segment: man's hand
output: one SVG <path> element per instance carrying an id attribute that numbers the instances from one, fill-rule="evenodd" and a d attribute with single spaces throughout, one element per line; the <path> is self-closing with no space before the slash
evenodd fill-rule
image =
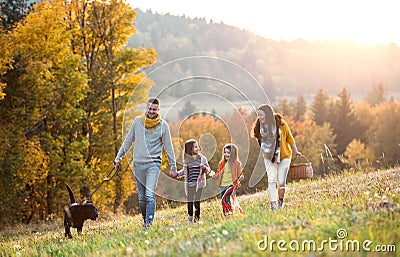
<path id="1" fill-rule="evenodd" d="M 120 160 L 119 159 L 115 159 L 113 162 L 114 167 L 119 167 L 120 165 Z"/>
<path id="2" fill-rule="evenodd" d="M 178 175 L 176 170 L 171 169 L 169 173 L 170 176 L 174 178 L 178 177 L 176 176 Z"/>

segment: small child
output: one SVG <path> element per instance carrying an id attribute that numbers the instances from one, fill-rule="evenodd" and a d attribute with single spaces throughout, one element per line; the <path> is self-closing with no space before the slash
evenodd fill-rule
<path id="1" fill-rule="evenodd" d="M 196 140 L 190 139 L 185 142 L 183 158 L 183 169 L 178 172 L 176 176 L 185 176 L 185 192 L 187 196 L 188 201 L 187 205 L 188 211 L 188 219 L 189 223 L 197 222 L 200 218 L 200 201 L 203 189 L 206 185 L 206 174 L 210 173 L 210 168 L 206 157 L 201 154 L 199 146 Z M 194 218 L 193 215 L 193 204 L 195 208 Z"/>
<path id="2" fill-rule="evenodd" d="M 219 162 L 217 171 L 213 177 L 213 178 L 218 179 L 218 185 L 220 188 L 220 194 L 224 216 L 228 216 L 232 214 L 231 194 L 236 192 L 236 190 L 240 185 L 240 183 L 244 178 L 242 171 L 241 163 L 238 158 L 238 149 L 236 145 L 232 144 L 227 144 L 223 147 L 222 158 L 220 162 Z"/>

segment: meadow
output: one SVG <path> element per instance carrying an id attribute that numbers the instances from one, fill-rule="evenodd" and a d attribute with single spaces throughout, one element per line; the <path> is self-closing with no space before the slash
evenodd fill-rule
<path id="1" fill-rule="evenodd" d="M 400 209 L 400 168 L 381 170 L 369 172 L 347 172 L 313 179 L 290 182 L 284 209 L 273 213 L 269 210 L 267 191 L 261 191 L 255 194 L 238 196 L 239 201 L 246 214 L 235 213 L 230 217 L 223 217 L 218 199 L 212 199 L 202 202 L 201 222 L 188 225 L 185 205 L 175 208 L 165 208 L 156 212 L 156 220 L 152 227 L 144 230 L 140 215 L 130 216 L 104 217 L 97 221 L 89 221 L 85 224 L 82 236 L 77 234 L 74 228 L 73 239 L 65 239 L 61 219 L 50 223 L 1 229 L 0 242 L 0 256 L 339 256 L 400 256 Z"/>

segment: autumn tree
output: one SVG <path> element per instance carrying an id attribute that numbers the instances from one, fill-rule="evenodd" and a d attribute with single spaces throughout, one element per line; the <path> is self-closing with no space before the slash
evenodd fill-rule
<path id="1" fill-rule="evenodd" d="M 390 102 L 385 102 L 378 105 L 373 109 L 373 117 L 375 117 L 374 122 L 370 124 L 370 127 L 368 133 L 368 146 L 372 148 L 375 156 L 379 157 L 378 161 L 387 166 L 399 165 L 400 155 L 400 140 L 399 142 L 400 134 L 400 101 L 392 101 Z"/>
<path id="2" fill-rule="evenodd" d="M 358 132 L 357 139 L 358 139 L 363 143 L 368 143 L 367 134 L 367 132 L 370 127 L 374 122 L 375 118 L 373 115 L 373 109 L 374 109 L 368 102 L 364 101 L 363 101 L 356 104 L 355 104 L 354 108 L 354 112 L 357 123 L 356 128 Z"/>
<path id="3" fill-rule="evenodd" d="M 220 155 L 224 144 L 231 141 L 230 133 L 228 129 L 222 121 L 214 119 L 214 117 L 210 115 L 197 114 L 188 119 L 184 120 L 182 124 L 180 120 L 177 121 L 171 124 L 171 133 L 175 138 L 179 138 L 180 145 L 180 149 L 175 149 L 175 153 L 177 157 L 177 160 L 181 162 L 181 158 L 184 144 L 186 140 L 193 138 L 199 142 L 201 137 L 206 134 L 212 135 L 215 140 L 216 145 L 214 145 L 215 149 L 214 155 L 209 157 L 209 162 L 211 166 L 216 167 L 221 156 Z"/>
<path id="4" fill-rule="evenodd" d="M 372 151 L 372 150 L 359 140 L 355 139 L 349 143 L 344 153 L 344 158 L 345 162 L 348 166 L 349 167 L 356 168 L 360 170 L 364 170 L 368 167 L 372 167 L 372 165 L 371 165 L 374 161 L 374 155 Z"/>
<path id="5" fill-rule="evenodd" d="M 63 210 L 59 200 L 67 202 L 64 182 L 71 183 L 76 190 L 85 185 L 93 187 L 105 177 L 121 138 L 116 128 L 120 127 L 123 115 L 118 115 L 126 105 L 130 96 L 134 91 L 133 106 L 144 101 L 153 82 L 144 79 L 142 68 L 154 63 L 156 56 L 155 50 L 141 48 L 135 49 L 123 47 L 129 36 L 134 33 L 133 22 L 135 11 L 124 2 L 80 2 L 44 1 L 35 5 L 35 11 L 30 13 L 13 31 L 10 38 L 0 41 L 9 43 L 11 56 L 9 60 L 3 57 L 0 63 L 1 81 L 7 85 L 4 89 L 5 97 L 0 103 L 2 109 L 0 126 L 4 132 L 0 137 L 1 178 L 0 183 L 3 189 L 1 196 L 5 201 L 0 210 L 16 210 L 8 215 L 1 215 L 0 223 L 13 216 L 28 223 L 33 219 L 44 219 Z M 94 197 L 100 208 L 110 205 L 116 210 L 121 203 L 132 192 L 132 178 L 129 172 L 117 174 L 115 181 L 104 185 L 102 194 L 98 194 Z"/>
<path id="6" fill-rule="evenodd" d="M 87 89 L 86 76 L 79 71 L 82 65 L 80 58 L 71 51 L 69 39 L 71 36 L 64 21 L 64 10 L 62 4 L 44 2 L 36 5 L 36 11 L 29 14 L 24 21 L 16 26 L 10 37 L 13 56 L 15 61 L 13 69 L 7 73 L 8 82 L 12 77 L 14 83 L 7 83 L 5 99 L 1 102 L 1 111 L 2 128 L 7 133 L 1 135 L 3 142 L 8 142 L 1 147 L 5 150 L 1 171 L 11 175 L 1 176 L 5 184 L 4 191 L 10 195 L 6 198 L 13 201 L 8 204 L 21 205 L 16 209 L 17 213 L 10 215 L 28 223 L 33 218 L 43 219 L 59 210 L 55 200 L 60 198 L 63 194 L 58 185 L 83 168 L 81 160 L 81 152 L 85 146 L 85 141 L 78 137 L 76 132 L 79 126 L 77 122 L 82 118 L 82 111 L 78 105 L 83 99 Z"/>
<path id="7" fill-rule="evenodd" d="M 1 52 L 0 50 L 0 101 L 4 99 L 5 94 L 4 93 L 4 88 L 6 87 L 6 83 L 4 83 L 4 78 L 2 77 L 6 74 L 7 70 L 11 68 L 13 60 L 12 59 L 12 55 L 10 51 L 10 41 L 8 33 L 6 33 L 1 27 L 0 29 L 0 46 L 2 50 Z M 0 19 L 1 21 L 1 16 Z"/>
<path id="8" fill-rule="evenodd" d="M 66 7 L 68 11 L 68 22 L 73 35 L 72 45 L 73 51 L 80 55 L 85 61 L 86 69 L 89 79 L 89 92 L 84 101 L 83 107 L 85 111 L 85 124 L 82 131 L 82 135 L 88 138 L 89 143 L 86 153 L 85 161 L 87 168 L 96 172 L 85 178 L 89 181 L 99 181 L 99 174 L 105 176 L 110 167 L 110 162 L 116 154 L 119 148 L 119 143 L 122 139 L 118 132 L 122 120 L 122 116 L 118 119 L 117 114 L 122 111 L 126 104 L 130 95 L 144 78 L 144 74 L 141 69 L 154 63 L 157 55 L 153 49 L 138 48 L 138 49 L 124 47 L 129 37 L 136 32 L 134 25 L 136 11 L 125 2 L 120 0 L 104 1 L 97 1 L 75 0 L 69 2 Z M 102 200 L 114 199 L 113 209 L 116 212 L 122 202 L 130 192 L 128 173 L 124 178 L 118 175 L 111 183 L 115 186 L 112 190 L 107 186 L 108 196 Z M 147 94 L 151 83 L 143 83 L 148 90 L 134 92 L 138 93 Z"/>
<path id="9" fill-rule="evenodd" d="M 286 119 L 289 125 L 293 134 L 298 148 L 307 159 L 311 162 L 313 167 L 316 174 L 327 174 L 334 168 L 330 167 L 326 167 L 324 162 L 328 158 L 325 155 L 325 146 L 329 147 L 331 152 L 335 153 L 335 146 L 334 141 L 335 137 L 329 123 L 325 123 L 321 126 L 317 125 L 313 120 L 307 119 L 302 122 L 295 122 L 289 119 Z"/>
<path id="10" fill-rule="evenodd" d="M 250 179 L 253 175 L 260 152 L 260 148 L 257 140 L 253 136 L 253 128 L 256 118 L 255 112 L 250 113 L 243 109 L 239 108 L 238 110 L 232 113 L 224 115 L 223 119 L 229 128 L 229 130 L 232 142 L 238 146 L 239 152 L 239 157 L 241 161 L 243 166 L 244 180 L 241 182 L 242 186 L 238 189 L 238 193 L 246 193 L 255 192 L 258 190 L 263 190 L 266 186 L 266 180 L 261 180 L 252 188 L 248 187 Z M 220 155 L 222 153 L 217 153 Z"/>

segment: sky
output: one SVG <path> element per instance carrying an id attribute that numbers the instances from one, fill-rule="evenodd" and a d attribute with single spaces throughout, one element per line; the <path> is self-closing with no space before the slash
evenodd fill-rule
<path id="1" fill-rule="evenodd" d="M 311 41 L 322 41 L 347 40 L 362 44 L 373 46 L 377 44 L 386 44 L 394 43 L 400 46 L 400 31 L 398 27 L 400 23 L 400 17 L 399 13 L 400 1 L 396 0 L 245 0 L 165 0 L 127 0 L 134 8 L 138 8 L 144 11 L 151 9 L 153 13 L 177 15 L 193 18 L 204 18 L 208 21 L 212 20 L 215 23 L 224 22 L 222 23 L 240 28 L 269 39 L 289 41 L 300 38 Z"/>

